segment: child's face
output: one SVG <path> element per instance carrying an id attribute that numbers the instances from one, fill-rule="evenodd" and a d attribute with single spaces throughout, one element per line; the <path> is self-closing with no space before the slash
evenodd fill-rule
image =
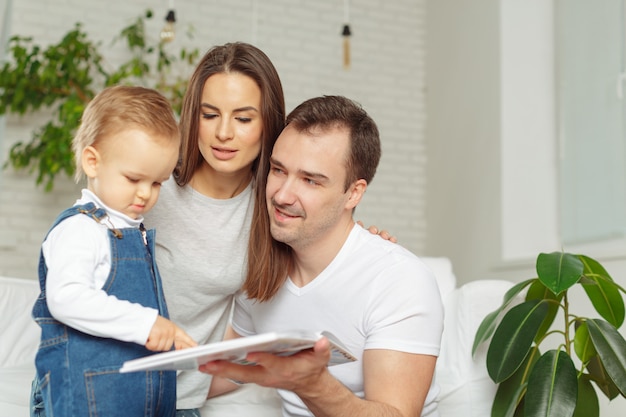
<path id="1" fill-rule="evenodd" d="M 105 205 L 130 217 L 136 219 L 149 211 L 157 201 L 161 184 L 169 178 L 175 166 L 178 156 L 179 142 L 149 134 L 139 128 L 132 128 L 117 133 L 100 141 L 93 147 L 88 147 L 83 154 L 83 166 L 88 177 L 88 188 L 97 195 Z"/>

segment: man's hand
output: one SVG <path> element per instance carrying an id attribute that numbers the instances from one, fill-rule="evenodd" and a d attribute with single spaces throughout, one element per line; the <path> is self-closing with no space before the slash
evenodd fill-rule
<path id="1" fill-rule="evenodd" d="M 200 371 L 224 378 L 245 383 L 255 383 L 262 386 L 284 389 L 308 395 L 313 394 L 328 373 L 327 366 L 330 356 L 330 344 L 326 338 L 322 338 L 310 349 L 286 357 L 274 355 L 269 353 L 249 353 L 246 360 L 256 365 L 242 365 L 225 361 L 215 361 L 199 366 Z"/>
<path id="2" fill-rule="evenodd" d="M 419 416 L 431 383 L 436 360 L 434 356 L 412 354 L 386 350 L 365 350 L 363 360 L 365 399 L 359 398 L 330 374 L 326 366 L 330 358 L 330 346 L 327 338 L 322 338 L 312 348 L 287 357 L 278 356 L 268 353 L 251 353 L 245 358 L 256 365 L 242 365 L 224 361 L 216 361 L 200 366 L 200 371 L 243 383 L 255 383 L 263 386 L 289 390 L 298 395 L 313 414 L 318 417 L 351 417 L 355 415 L 362 417 L 378 417 L 382 416 L 399 417 Z"/>

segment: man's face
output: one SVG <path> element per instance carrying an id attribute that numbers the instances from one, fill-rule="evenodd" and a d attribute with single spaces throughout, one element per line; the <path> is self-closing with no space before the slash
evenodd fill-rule
<path id="1" fill-rule="evenodd" d="M 303 249 L 323 242 L 342 232 L 342 225 L 351 220 L 352 207 L 348 203 L 351 191 L 345 191 L 346 167 L 346 156 L 348 152 L 349 138 L 346 130 L 337 128 L 324 132 L 316 132 L 312 135 L 299 132 L 289 124 L 281 134 L 274 145 L 266 190 L 266 195 L 272 235 L 276 240 L 286 243 L 296 250 Z"/>

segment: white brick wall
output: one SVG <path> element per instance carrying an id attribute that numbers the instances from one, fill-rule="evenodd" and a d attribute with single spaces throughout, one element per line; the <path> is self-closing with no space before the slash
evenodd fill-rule
<path id="1" fill-rule="evenodd" d="M 203 52 L 212 45 L 237 40 L 253 43 L 265 51 L 277 67 L 284 86 L 288 111 L 307 98 L 323 94 L 341 94 L 359 101 L 378 123 L 383 141 L 383 157 L 377 175 L 356 214 L 357 219 L 388 229 L 409 249 L 418 254 L 424 249 L 424 171 L 426 162 L 424 144 L 424 0 L 354 0 L 350 1 L 352 66 L 348 72 L 342 68 L 342 39 L 340 35 L 344 20 L 344 2 L 340 0 L 230 0 L 177 0 L 175 4 L 179 35 L 170 47 L 175 50 L 181 46 L 198 47 Z M 74 201 L 80 189 L 70 179 L 58 178 L 53 193 L 46 193 L 34 184 L 35 178 L 27 173 L 5 169 L 0 172 L 0 275 L 35 278 L 40 242 L 55 216 Z M 93 40 L 101 40 L 111 66 L 119 62 L 125 51 L 120 45 L 110 46 L 112 38 L 147 8 L 152 8 L 155 14 L 147 30 L 157 37 L 170 1 L 122 0 L 97 1 L 93 0 L 14 0 L 10 33 L 33 36 L 39 43 L 56 42 L 79 20 Z M 5 163 L 10 145 L 18 141 L 29 141 L 31 130 L 44 120 L 41 114 L 21 118 L 9 115 L 4 129 L 0 129 L 0 162 Z M 181 33 L 190 26 L 196 33 L 191 41 Z"/>

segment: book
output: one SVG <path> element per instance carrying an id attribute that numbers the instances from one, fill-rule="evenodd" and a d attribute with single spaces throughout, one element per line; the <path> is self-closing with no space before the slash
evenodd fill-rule
<path id="1" fill-rule="evenodd" d="M 331 347 L 331 357 L 328 365 L 332 366 L 357 360 L 330 332 L 289 331 L 291 332 L 272 332 L 222 341 L 193 347 L 185 349 L 158 353 L 148 356 L 124 362 L 120 370 L 121 373 L 151 370 L 196 370 L 201 365 L 208 362 L 218 360 L 225 360 L 243 364 L 251 364 L 245 360 L 248 354 L 254 352 L 267 352 L 284 356 L 291 355 L 303 350 L 312 348 L 316 342 L 323 336 L 329 339 Z"/>

